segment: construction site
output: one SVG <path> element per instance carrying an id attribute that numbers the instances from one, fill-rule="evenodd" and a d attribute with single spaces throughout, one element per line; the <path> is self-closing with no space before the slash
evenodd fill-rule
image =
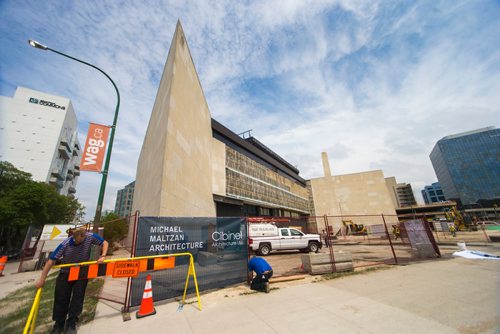
<path id="1" fill-rule="evenodd" d="M 203 295 L 236 287 L 246 295 L 251 277 L 247 266 L 250 258 L 256 254 L 266 258 L 274 271 L 271 287 L 287 282 L 301 282 L 312 283 L 324 279 L 383 268 L 395 268 L 399 272 L 406 272 L 404 268 L 411 264 L 440 268 L 429 264 L 452 258 L 457 251 L 466 251 L 468 247 L 477 247 L 477 254 L 489 259 L 498 258 L 497 254 L 481 253 L 488 251 L 498 253 L 499 226 L 468 216 L 459 211 L 455 202 L 445 202 L 433 205 L 398 207 L 395 188 L 395 177 L 387 178 L 381 169 L 340 175 L 333 174 L 326 151 L 322 153 L 323 176 L 306 180 L 300 176 L 297 168 L 252 136 L 240 136 L 212 118 L 180 22 L 178 22 L 170 48 L 138 162 L 132 214 L 126 218 L 127 238 L 114 245 L 116 255 L 103 263 L 90 262 L 68 264 L 71 280 L 91 280 L 103 283 L 93 296 L 98 300 L 113 305 L 101 314 L 96 310 L 98 327 L 89 328 L 88 332 L 96 333 L 103 332 L 105 318 L 132 323 L 130 314 L 137 311 L 137 318 L 156 314 L 153 303 L 163 305 L 178 304 L 177 312 L 181 313 L 185 307 L 202 311 Z M 47 261 L 54 232 L 49 231 L 45 240 L 39 239 L 34 246 L 30 235 L 22 250 L 17 270 L 18 274 L 42 268 Z M 32 302 L 25 330 L 36 328 L 38 307 L 44 304 L 40 288 L 34 296 L 26 297 Z M 266 240 L 251 236 L 249 232 L 251 224 L 270 225 L 275 233 Z M 317 323 L 324 322 L 325 317 L 311 317 L 310 327 L 299 325 L 297 332 L 318 328 Z M 386 324 L 393 313 L 372 312 L 372 320 L 386 318 L 384 329 L 395 330 Z M 395 315 L 423 323 L 422 318 L 393 310 Z M 490 311 L 484 328 L 489 329 L 498 325 L 498 316 L 492 320 Z M 443 333 L 457 328 L 444 320 Z M 284 329 L 276 324 L 267 328 L 266 332 L 276 332 Z M 306 293 L 312 284 L 305 284 L 297 294 Z M 411 321 L 399 323 L 399 327 L 409 329 Z M 46 314 L 39 319 L 45 327 L 48 318 Z M 360 298 L 367 298 L 362 289 L 356 292 Z M 357 325 L 349 321 L 345 328 L 353 329 Z M 289 319 L 295 313 L 283 314 L 279 314 Z M 342 290 L 349 295 L 355 288 Z M 292 246 L 309 238 L 308 243 Z M 453 278 L 454 285 L 459 286 L 459 279 Z M 208 306 L 215 308 L 220 299 Z M 147 311 L 142 310 L 147 299 Z M 238 312 L 238 319 L 245 319 Z M 369 327 L 365 324 L 358 331 Z M 20 326 L 19 318 L 14 326 Z"/>

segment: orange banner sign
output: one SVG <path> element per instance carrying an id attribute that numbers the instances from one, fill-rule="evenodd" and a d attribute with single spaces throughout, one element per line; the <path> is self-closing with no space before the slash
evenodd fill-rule
<path id="1" fill-rule="evenodd" d="M 110 128 L 111 127 L 92 123 L 90 123 L 86 142 L 80 166 L 80 171 L 95 171 L 99 172 L 102 170 L 102 166 L 104 159 Z"/>

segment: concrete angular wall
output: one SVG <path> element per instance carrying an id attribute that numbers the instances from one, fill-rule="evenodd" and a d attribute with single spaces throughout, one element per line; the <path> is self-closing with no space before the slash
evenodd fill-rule
<path id="1" fill-rule="evenodd" d="M 133 212 L 139 209 L 142 216 L 209 216 L 215 216 L 215 207 L 212 188 L 212 141 L 211 116 L 180 22 L 178 22 L 168 55 L 138 162 L 133 207 Z"/>

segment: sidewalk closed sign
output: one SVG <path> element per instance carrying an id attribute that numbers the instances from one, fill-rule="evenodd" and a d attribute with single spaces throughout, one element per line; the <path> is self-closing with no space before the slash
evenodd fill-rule
<path id="1" fill-rule="evenodd" d="M 112 277 L 114 278 L 133 277 L 137 277 L 138 273 L 139 273 L 140 261 L 118 261 L 114 263 L 114 267 Z"/>
<path id="2" fill-rule="evenodd" d="M 91 171 L 100 172 L 102 169 L 102 164 L 104 160 L 106 149 L 110 128 L 109 126 L 99 125 L 101 124 L 90 123 L 87 137 L 80 166 L 80 171 Z"/>

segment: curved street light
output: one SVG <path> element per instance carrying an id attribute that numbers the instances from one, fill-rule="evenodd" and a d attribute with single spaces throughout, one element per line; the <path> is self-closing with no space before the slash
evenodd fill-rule
<path id="1" fill-rule="evenodd" d="M 99 228 L 103 202 L 107 178 L 111 155 L 113 144 L 115 130 L 119 111 L 120 99 L 120 94 L 118 89 L 116 85 L 109 75 L 102 70 L 96 66 L 86 62 L 53 49 L 38 42 L 30 39 L 28 42 L 32 47 L 43 50 L 48 50 L 58 54 L 89 66 L 97 70 L 103 74 L 109 79 L 113 86 L 116 92 L 117 96 L 117 102 L 115 110 L 114 118 L 110 133 L 109 146 L 106 157 L 105 162 L 104 168 L 102 172 L 102 177 L 96 211 L 94 219 L 93 232 L 97 233 Z"/>

